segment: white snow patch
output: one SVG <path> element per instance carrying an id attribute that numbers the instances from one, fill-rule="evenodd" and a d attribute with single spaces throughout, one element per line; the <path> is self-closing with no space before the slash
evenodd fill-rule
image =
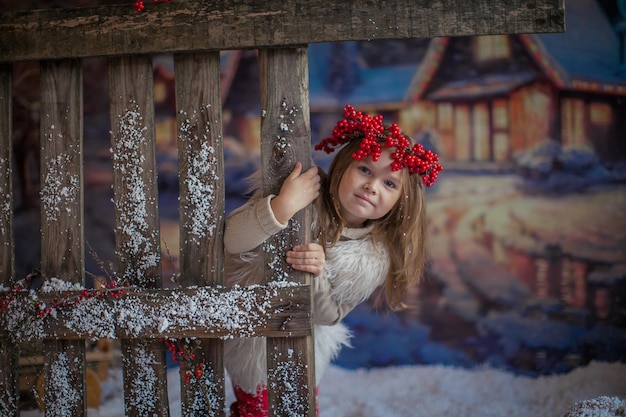
<path id="1" fill-rule="evenodd" d="M 190 116 L 186 117 L 179 130 L 179 143 L 190 149 L 191 143 L 201 141 L 201 147 L 200 152 L 186 152 L 186 166 L 187 170 L 184 182 L 188 190 L 188 205 L 184 208 L 189 214 L 189 222 L 185 222 L 183 226 L 189 233 L 191 241 L 199 244 L 205 240 L 207 236 L 212 236 L 217 226 L 217 221 L 212 214 L 212 210 L 215 206 L 215 184 L 219 183 L 220 177 L 216 169 L 218 161 L 215 149 L 208 142 L 210 131 L 210 124 L 205 124 L 205 131 L 201 133 L 200 137 L 194 132 L 194 128 L 198 123 L 198 114 L 194 111 Z"/>
<path id="2" fill-rule="evenodd" d="M 145 157 L 140 151 L 141 145 L 147 141 L 146 134 L 147 128 L 143 123 L 143 117 L 136 102 L 131 101 L 131 108 L 119 117 L 119 127 L 120 137 L 116 140 L 113 158 L 113 171 L 120 173 L 122 184 L 119 197 L 115 201 L 118 225 L 118 229 L 124 235 L 122 253 L 118 254 L 124 263 L 128 259 L 132 260 L 131 271 L 125 271 L 125 274 L 130 274 L 134 278 L 141 280 L 146 279 L 145 271 L 158 265 L 160 260 L 159 252 L 153 243 L 154 238 L 147 222 L 148 212 L 148 204 L 157 204 L 153 201 L 149 201 L 145 191 L 147 187 L 143 178 Z"/>
<path id="3" fill-rule="evenodd" d="M 626 406 L 626 385 L 623 378 L 626 373 L 626 364 L 593 362 L 566 374 L 532 379 L 485 367 L 473 370 L 447 367 L 438 365 L 391 367 L 367 370 L 348 370 L 332 366 L 325 372 L 320 384 L 319 403 L 320 417 L 430 417 L 434 416 L 491 417 L 563 416 L 575 403 L 604 396 L 619 398 Z M 109 379 L 103 383 L 103 402 L 99 409 L 88 409 L 89 417 L 124 417 L 121 369 L 113 369 Z M 168 385 L 171 417 L 181 417 L 179 368 L 173 368 L 168 371 Z M 44 412 L 37 410 L 22 410 L 21 417 L 44 417 Z M 235 400 L 228 376 L 226 384 L 226 405 Z M 598 412 L 589 416 L 597 417 L 604 416 Z"/>

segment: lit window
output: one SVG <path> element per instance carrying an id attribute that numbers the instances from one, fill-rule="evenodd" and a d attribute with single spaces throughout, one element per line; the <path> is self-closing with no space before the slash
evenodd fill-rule
<path id="1" fill-rule="evenodd" d="M 495 129 L 506 129 L 509 127 L 508 112 L 508 104 L 506 100 L 495 100 L 493 103 L 493 109 L 492 113 L 493 119 L 493 125 Z"/>
<path id="2" fill-rule="evenodd" d="M 589 110 L 590 122 L 595 125 L 604 126 L 609 126 L 612 122 L 612 110 L 610 106 L 606 103 L 602 103 L 594 102 L 589 105 Z"/>
<path id="3" fill-rule="evenodd" d="M 474 38 L 475 55 L 478 62 L 498 59 L 504 59 L 509 58 L 511 53 L 509 39 L 507 35 L 491 35 L 487 36 L 478 36 Z"/>
<path id="4" fill-rule="evenodd" d="M 454 124 L 453 121 L 453 106 L 449 103 L 442 103 L 438 105 L 437 110 L 438 126 L 440 130 L 451 130 Z"/>

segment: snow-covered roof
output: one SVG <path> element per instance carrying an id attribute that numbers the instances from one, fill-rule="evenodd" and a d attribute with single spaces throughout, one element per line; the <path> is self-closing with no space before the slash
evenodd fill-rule
<path id="1" fill-rule="evenodd" d="M 566 31 L 562 33 L 533 35 L 524 35 L 538 50 L 541 56 L 541 64 L 545 69 L 553 69 L 562 80 L 565 88 L 578 89 L 604 89 L 613 90 L 618 86 L 622 86 L 622 93 L 626 91 L 626 73 L 618 74 L 620 66 L 620 42 L 616 31 L 596 0 L 568 0 L 565 10 L 566 20 Z"/>

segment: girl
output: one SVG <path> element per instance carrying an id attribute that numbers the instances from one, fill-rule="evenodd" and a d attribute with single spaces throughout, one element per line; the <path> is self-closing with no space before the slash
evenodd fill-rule
<path id="1" fill-rule="evenodd" d="M 382 286 L 387 305 L 396 310 L 403 307 L 403 299 L 408 287 L 416 283 L 422 274 L 424 263 L 425 213 L 424 187 L 433 184 L 441 168 L 437 155 L 417 144 L 413 146 L 395 123 L 388 126 L 382 125 L 382 116 L 372 117 L 356 111 L 349 104 L 344 111 L 345 118 L 338 122 L 331 137 L 324 139 L 314 148 L 329 153 L 343 146 L 332 162 L 327 176 L 315 166 L 304 172 L 299 161 L 284 182 L 278 194 L 263 197 L 258 190 L 246 204 L 233 212 L 226 221 L 224 240 L 227 258 L 226 279 L 228 285 L 250 285 L 263 276 L 262 242 L 286 227 L 291 217 L 310 203 L 314 203 L 313 241 L 287 252 L 286 261 L 292 268 L 312 273 L 316 378 L 318 385 L 324 370 L 343 345 L 348 345 L 349 332 L 340 320 L 357 305 L 366 300 L 377 288 Z M 225 340 L 224 363 L 233 383 L 236 400 L 231 406 L 231 417 L 267 416 L 267 402 L 265 340 L 257 337 Z"/>

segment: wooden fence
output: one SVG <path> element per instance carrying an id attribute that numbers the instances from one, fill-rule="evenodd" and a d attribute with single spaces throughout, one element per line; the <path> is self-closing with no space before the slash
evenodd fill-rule
<path id="1" fill-rule="evenodd" d="M 4 283 L 1 301 L 0 416 L 19 416 L 19 395 L 17 385 L 18 342 L 44 339 L 46 416 L 85 416 L 85 339 L 121 338 L 126 416 L 169 416 L 163 338 L 189 340 L 196 357 L 181 362 L 182 415 L 187 416 L 224 415 L 225 399 L 222 341 L 226 337 L 267 336 L 270 416 L 315 416 L 311 297 L 308 274 L 289 271 L 283 260 L 286 248 L 308 239 L 309 208 L 298 214 L 288 229 L 267 245 L 267 286 L 226 290 L 222 287 L 223 267 L 224 180 L 219 50 L 256 48 L 259 52 L 262 118 L 261 149 L 264 193 L 276 192 L 296 160 L 311 165 L 307 44 L 318 42 L 531 32 L 558 32 L 564 30 L 564 0 L 447 0 L 443 1 L 377 0 L 332 3 L 324 0 L 177 1 L 147 5 L 143 12 L 135 13 L 132 4 L 5 13 L 0 18 L 0 283 Z M 118 278 L 131 286 L 97 291 L 79 287 L 84 284 L 83 175 L 83 57 L 107 57 L 114 178 L 115 229 Z M 41 269 L 43 276 L 60 278 L 37 292 L 20 291 L 17 285 L 23 277 L 14 277 L 14 241 L 12 175 L 12 88 L 13 62 L 39 61 L 41 90 L 40 129 L 41 157 Z M 163 290 L 161 282 L 158 194 L 156 179 L 152 55 L 174 54 L 180 184 L 180 288 Z"/>

